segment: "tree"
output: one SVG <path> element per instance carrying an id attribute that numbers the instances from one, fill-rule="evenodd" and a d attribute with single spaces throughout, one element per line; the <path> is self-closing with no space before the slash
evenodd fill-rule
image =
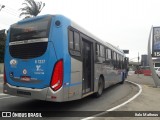
<path id="1" fill-rule="evenodd" d="M 24 4 L 23 2 L 22 5 L 26 5 L 22 8 L 19 9 L 22 11 L 19 16 L 21 17 L 21 16 L 25 15 L 25 18 L 28 18 L 36 16 L 41 12 L 45 5 L 45 3 L 40 2 L 36 2 L 33 0 L 25 0 Z"/>

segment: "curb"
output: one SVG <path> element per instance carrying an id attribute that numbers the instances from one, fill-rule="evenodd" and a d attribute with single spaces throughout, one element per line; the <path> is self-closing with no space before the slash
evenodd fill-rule
<path id="1" fill-rule="evenodd" d="M 136 98 L 142 93 L 142 89 L 141 85 L 137 84 L 137 83 L 126 80 L 125 81 L 130 83 L 136 86 L 138 86 L 139 90 L 137 94 L 136 94 L 132 97 L 123 103 L 121 103 L 121 104 L 107 110 L 101 113 L 88 117 L 81 119 L 82 120 L 90 120 L 100 116 L 111 111 L 113 111 L 127 104 L 132 101 Z"/>
<path id="2" fill-rule="evenodd" d="M 3 74 L 0 74 L 0 78 L 4 77 L 3 76 Z"/>
<path id="3" fill-rule="evenodd" d="M 119 105 L 108 110 L 105 111 L 113 111 L 127 104 L 132 101 L 136 98 L 142 93 L 142 89 L 141 85 L 137 84 L 137 83 L 126 80 L 125 81 L 130 83 L 136 86 L 138 86 L 139 90 L 137 94 L 136 94 L 131 98 L 125 102 Z"/>

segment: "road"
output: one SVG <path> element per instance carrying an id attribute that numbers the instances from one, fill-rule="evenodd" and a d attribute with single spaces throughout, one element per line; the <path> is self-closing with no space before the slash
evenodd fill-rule
<path id="1" fill-rule="evenodd" d="M 3 91 L 2 92 L 3 87 L 3 79 L 4 78 L 0 77 L 0 95 Z"/>
<path id="2" fill-rule="evenodd" d="M 48 110 L 46 111 L 51 111 L 51 114 L 54 114 L 54 111 L 69 111 L 73 112 L 74 111 L 78 111 L 79 113 L 79 115 L 77 119 L 83 118 L 84 111 L 99 111 L 97 112 L 105 111 L 109 109 L 122 103 L 127 100 L 133 96 L 137 93 L 138 89 L 137 87 L 125 81 L 123 85 L 118 84 L 106 89 L 103 94 L 100 98 L 94 98 L 91 96 L 89 96 L 80 100 L 73 101 L 61 103 L 56 103 L 43 101 L 26 98 L 20 97 L 15 97 L 8 95 L 3 95 L 0 93 L 0 111 L 38 111 L 42 112 Z M 2 91 L 2 79 L 0 79 L 0 92 L 3 92 Z M 71 118 L 67 117 L 67 119 L 74 119 L 76 118 Z M 59 117 L 58 117 L 58 119 L 64 119 Z M 61 115 L 63 118 L 63 113 Z"/>

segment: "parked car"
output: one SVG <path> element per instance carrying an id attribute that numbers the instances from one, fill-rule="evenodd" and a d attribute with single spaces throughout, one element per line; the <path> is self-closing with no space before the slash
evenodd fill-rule
<path id="1" fill-rule="evenodd" d="M 159 78 L 160 78 L 160 68 L 155 68 L 156 73 Z"/>

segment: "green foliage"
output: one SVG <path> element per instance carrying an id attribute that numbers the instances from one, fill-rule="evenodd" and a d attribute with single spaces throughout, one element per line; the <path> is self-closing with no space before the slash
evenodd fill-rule
<path id="1" fill-rule="evenodd" d="M 40 2 L 36 2 L 33 0 L 25 0 L 25 2 L 21 4 L 26 6 L 22 7 L 24 8 L 20 8 L 21 12 L 20 16 L 19 14 L 20 17 L 24 15 L 25 15 L 25 18 L 28 18 L 36 16 L 41 12 L 45 5 L 45 3 Z"/>

